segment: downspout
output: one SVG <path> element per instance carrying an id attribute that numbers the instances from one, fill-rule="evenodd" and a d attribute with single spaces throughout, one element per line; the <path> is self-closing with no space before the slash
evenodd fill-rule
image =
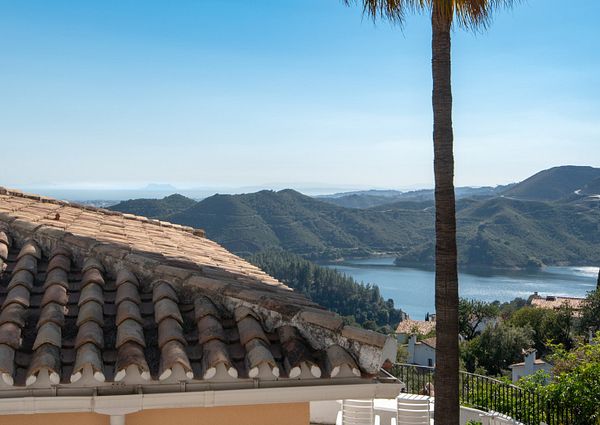
<path id="1" fill-rule="evenodd" d="M 125 415 L 111 415 L 110 418 L 110 425 L 125 425 L 126 423 Z"/>

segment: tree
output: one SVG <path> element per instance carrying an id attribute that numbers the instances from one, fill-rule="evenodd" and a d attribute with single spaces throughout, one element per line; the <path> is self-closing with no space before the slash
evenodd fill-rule
<path id="1" fill-rule="evenodd" d="M 541 355 L 547 354 L 550 350 L 553 344 L 561 344 L 568 349 L 572 347 L 573 341 L 571 337 L 573 322 L 573 310 L 565 305 L 556 310 L 531 307 L 524 307 L 515 312 L 509 320 L 509 323 L 518 327 L 529 327 L 534 331 L 533 336 L 534 346 Z"/>
<path id="2" fill-rule="evenodd" d="M 489 375 L 499 375 L 508 369 L 508 365 L 521 361 L 523 357 L 522 350 L 529 348 L 533 345 L 533 331 L 529 326 L 523 327 L 516 327 L 505 323 L 501 323 L 496 325 L 488 327 L 478 336 L 471 341 L 465 343 L 462 354 L 467 370 L 472 371 L 479 367 L 484 368 Z"/>
<path id="3" fill-rule="evenodd" d="M 460 299 L 459 304 L 459 329 L 460 333 L 465 339 L 470 340 L 474 338 L 479 331 L 479 329 L 487 321 L 498 317 L 499 313 L 499 308 L 497 304 L 489 303 L 482 301 L 474 300 Z"/>
<path id="4" fill-rule="evenodd" d="M 510 6 L 514 0 L 342 0 L 347 4 L 358 2 L 363 4 L 364 11 L 374 19 L 381 17 L 402 23 L 407 12 L 424 10 L 430 13 L 432 29 L 432 66 L 433 88 L 432 96 L 435 194 L 435 230 L 436 234 L 435 267 L 437 349 L 436 356 L 436 398 L 435 421 L 437 425 L 454 424 L 459 422 L 459 402 L 458 285 L 454 178 L 451 73 L 451 28 L 454 23 L 466 28 L 477 28 L 486 27 L 495 9 L 500 6 Z"/>
<path id="5" fill-rule="evenodd" d="M 600 423 L 600 336 L 597 336 L 592 344 L 580 342 L 575 349 L 568 351 L 559 345 L 555 347 L 555 353 L 551 356 L 551 360 L 555 365 L 553 369 L 554 377 L 553 381 L 545 388 L 546 396 L 552 404 L 572 408 L 575 413 L 573 424 L 590 425 Z"/>
<path id="6" fill-rule="evenodd" d="M 589 292 L 583 304 L 581 312 L 580 329 L 581 333 L 587 333 L 589 329 L 596 330 L 596 331 L 600 330 L 600 290 L 596 290 Z"/>

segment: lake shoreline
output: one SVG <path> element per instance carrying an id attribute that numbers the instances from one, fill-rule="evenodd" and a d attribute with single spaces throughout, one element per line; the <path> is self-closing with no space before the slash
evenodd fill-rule
<path id="1" fill-rule="evenodd" d="M 592 266 L 565 267 L 561 266 L 546 266 L 540 270 L 495 269 L 482 267 L 470 268 L 459 267 L 459 285 L 461 297 L 490 302 L 496 300 L 503 302 L 511 301 L 516 298 L 527 298 L 536 292 L 544 296 L 549 295 L 583 297 L 591 290 L 595 289 L 598 269 Z M 401 309 L 412 318 L 422 319 L 426 313 L 434 313 L 435 275 L 432 269 L 400 267 L 393 265 L 394 256 L 347 260 L 342 262 L 320 264 L 326 267 L 335 269 L 365 284 L 377 285 L 384 299 L 392 299 L 396 307 Z"/>
<path id="2" fill-rule="evenodd" d="M 416 269 L 429 270 L 433 271 L 435 269 L 434 264 L 430 263 L 416 262 L 409 262 L 405 261 L 397 262 L 398 257 L 397 254 L 388 252 L 379 252 L 372 255 L 366 256 L 361 255 L 340 257 L 335 259 L 325 258 L 313 260 L 317 265 L 328 265 L 343 264 L 359 260 L 390 258 L 394 259 L 392 266 L 403 268 L 412 268 Z M 586 263 L 570 262 L 564 261 L 556 264 L 549 264 L 541 263 L 541 265 L 520 267 L 514 266 L 475 265 L 460 263 L 458 265 L 459 270 L 475 270 L 480 269 L 484 270 L 511 271 L 541 271 L 549 267 L 596 267 Z"/>

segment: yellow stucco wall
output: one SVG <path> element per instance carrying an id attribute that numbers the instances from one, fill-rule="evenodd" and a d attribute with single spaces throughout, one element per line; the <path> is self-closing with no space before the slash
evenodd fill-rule
<path id="1" fill-rule="evenodd" d="M 167 409 L 149 410 L 132 414 L 126 416 L 126 425 L 280 425 L 309 425 L 309 403 L 295 403 L 293 404 L 272 404 L 205 408 Z M 9 415 L 0 415 L 0 425 L 109 425 L 109 416 L 87 413 L 70 413 L 68 414 Z"/>

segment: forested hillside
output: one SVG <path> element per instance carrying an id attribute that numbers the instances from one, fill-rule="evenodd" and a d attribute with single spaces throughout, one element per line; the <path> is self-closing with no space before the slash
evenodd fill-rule
<path id="1" fill-rule="evenodd" d="M 121 202 L 111 207 L 112 210 L 153 218 L 158 218 L 165 217 L 185 210 L 196 204 L 194 200 L 178 194 L 174 194 L 161 199 L 135 199 Z"/>
<path id="2" fill-rule="evenodd" d="M 554 201 L 562 199 L 567 197 L 590 184 L 596 179 L 600 178 L 600 168 L 587 167 L 583 166 L 562 166 L 548 169 L 540 172 L 512 187 L 502 193 L 504 196 L 528 200 Z"/>
<path id="3" fill-rule="evenodd" d="M 578 204 L 560 204 L 545 202 L 525 201 L 502 198 L 495 198 L 481 202 L 465 201 L 458 204 L 457 218 L 458 229 L 457 233 L 460 264 L 472 266 L 534 268 L 543 265 L 587 265 L 600 263 L 600 233 L 599 229 L 600 217 L 600 209 Z M 434 241 L 431 240 L 400 255 L 396 264 L 433 264 Z"/>
<path id="4" fill-rule="evenodd" d="M 363 285 L 335 270 L 317 265 L 295 254 L 278 250 L 271 250 L 248 257 L 251 262 L 265 271 L 296 290 L 306 295 L 328 309 L 333 311 L 345 317 L 348 322 L 355 322 L 367 328 L 376 330 L 393 331 L 396 325 L 404 318 L 404 314 L 401 310 L 394 308 L 393 300 L 383 300 L 377 286 Z"/>
<path id="5" fill-rule="evenodd" d="M 288 189 L 280 191 L 266 191 L 237 195 L 215 195 L 198 202 L 176 195 L 160 200 L 133 200 L 116 205 L 113 209 L 205 229 L 207 236 L 234 252 L 246 256 L 269 249 L 284 249 L 311 259 L 330 259 L 367 256 L 384 253 L 398 256 L 398 265 L 432 265 L 434 241 L 434 205 L 424 190 L 405 194 L 377 191 L 352 194 L 357 195 L 395 197 L 412 193 L 419 196 L 364 209 L 340 207 Z M 599 169 L 588 167 L 561 167 L 544 171 L 514 186 L 493 189 L 516 195 L 553 198 L 565 194 L 569 195 L 557 201 L 538 201 L 505 196 L 482 196 L 491 188 L 465 189 L 462 193 L 465 197 L 457 201 L 459 262 L 463 265 L 508 268 L 538 267 L 542 265 L 588 265 L 600 263 L 600 196 L 596 195 Z"/>
<path id="6" fill-rule="evenodd" d="M 272 248 L 281 248 L 311 258 L 337 258 L 343 256 L 365 256 L 375 252 L 401 252 L 418 243 L 424 243 L 433 236 L 431 225 L 433 211 L 396 208 L 392 211 L 364 210 L 350 209 L 328 204 L 290 189 L 279 191 L 267 191 L 238 195 L 215 195 L 200 202 L 186 211 L 162 218 L 177 223 L 205 229 L 209 237 L 217 241 L 236 253 L 246 255 Z"/>

